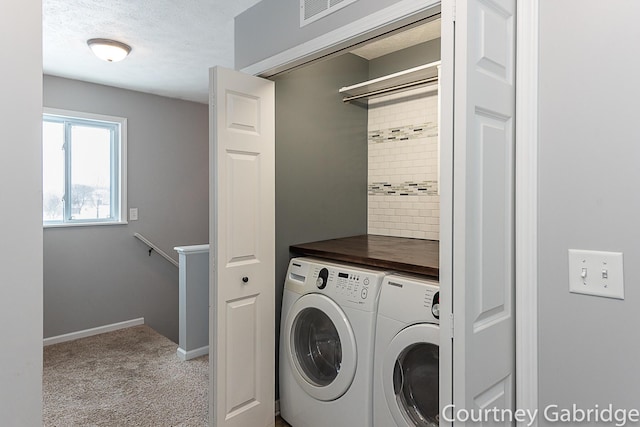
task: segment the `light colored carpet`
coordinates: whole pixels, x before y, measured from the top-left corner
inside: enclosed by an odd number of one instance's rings
[[[64,343],[44,347],[43,397],[44,401],[44,426],[75,426],[206,426],[208,416],[208,355],[182,363],[176,356],[177,345],[148,327],[143,325]]]

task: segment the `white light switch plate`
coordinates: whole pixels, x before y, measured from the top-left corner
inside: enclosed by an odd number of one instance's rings
[[[568,253],[569,263],[569,284],[570,292],[619,299],[624,299],[624,289],[623,256],[622,252],[609,252],[569,249]]]
[[[129,219],[130,221],[134,221],[138,220],[138,208],[130,208],[129,211]]]

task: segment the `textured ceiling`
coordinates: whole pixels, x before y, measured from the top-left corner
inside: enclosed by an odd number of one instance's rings
[[[47,74],[205,103],[208,98],[208,68],[217,65],[233,68],[234,62],[233,45],[234,17],[260,1],[253,0],[43,0],[43,71]],[[95,57],[85,43],[89,38],[110,38],[126,43],[133,48],[128,58],[119,63],[107,63]]]

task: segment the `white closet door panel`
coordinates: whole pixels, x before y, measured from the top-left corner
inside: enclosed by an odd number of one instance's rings
[[[275,257],[275,180],[274,176],[275,134],[275,95],[273,82],[216,66],[211,71],[210,115],[210,239],[211,245],[210,324],[210,394],[211,424],[220,427],[271,426],[274,422],[275,354]]]
[[[515,0],[457,0],[456,5],[455,38],[455,60],[453,226],[453,303],[454,323],[453,356],[453,402],[457,408],[475,409],[496,407],[514,409],[515,329],[514,300],[514,157],[515,83],[514,79],[515,53]]]

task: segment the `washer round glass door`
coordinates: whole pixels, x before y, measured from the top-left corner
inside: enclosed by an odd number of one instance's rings
[[[326,401],[335,400],[344,394],[350,386],[355,375],[357,362],[355,338],[351,327],[342,309],[332,299],[320,294],[307,294],[298,299],[287,316],[285,328],[288,338],[284,340],[286,352],[292,367],[292,372],[298,383],[308,394],[319,400]]]
[[[417,324],[404,329],[396,335],[389,345],[385,354],[383,365],[383,387],[389,409],[398,426],[435,427],[439,426],[439,326],[430,324]]]

